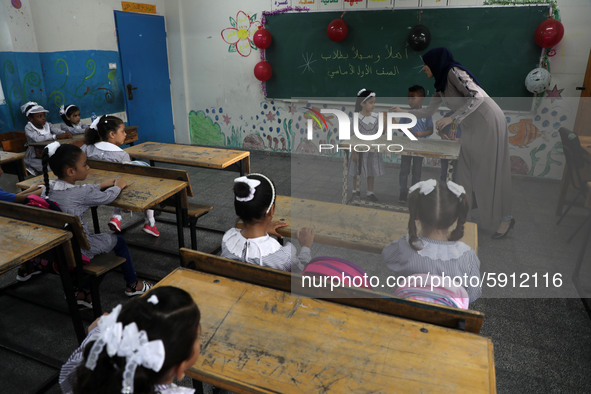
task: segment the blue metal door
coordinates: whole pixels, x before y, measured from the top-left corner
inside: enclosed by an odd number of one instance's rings
[[[125,100],[129,125],[138,126],[138,142],[152,141],[157,142],[174,143],[174,129],[172,113],[170,83],[164,17],[153,15],[114,11],[125,94]]]

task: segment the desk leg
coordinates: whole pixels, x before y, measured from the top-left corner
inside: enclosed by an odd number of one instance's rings
[[[454,168],[456,164],[457,160],[450,160],[452,159],[448,160],[448,166],[447,170],[446,179],[448,181],[453,181],[453,176]]]
[[[68,269],[69,265],[74,266],[76,265],[73,255],[73,251],[71,241],[67,241],[58,248],[58,254],[57,263],[58,265],[63,288],[68,306],[69,311],[77,338],[80,345],[86,336],[83,324],[74,294],[74,289],[70,273]]]
[[[343,179],[342,200],[342,204],[346,204],[347,203],[348,183],[348,176],[349,158],[349,154],[347,150],[344,150],[343,171]]]
[[[17,175],[19,182],[21,182],[25,179],[26,175],[26,167],[23,159],[20,163],[17,163]]]
[[[248,156],[241,161],[241,176],[243,176],[245,174],[249,174],[251,170],[250,169],[250,156]]]
[[[569,173],[568,164],[566,164],[563,173],[561,181],[560,191],[559,198],[557,206],[555,215],[560,216],[562,215],[563,207],[565,203],[565,200],[567,192],[569,186],[568,171]]]
[[[184,246],[183,218],[182,197],[181,195],[182,191],[175,195],[176,213],[177,232],[179,248],[183,248]]]
[[[91,211],[94,229],[95,234],[98,234],[102,231],[100,231],[100,226],[98,216],[97,207],[91,207]]]

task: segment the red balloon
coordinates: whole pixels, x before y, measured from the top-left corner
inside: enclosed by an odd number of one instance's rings
[[[255,77],[259,80],[262,81],[266,81],[271,78],[272,74],[272,69],[271,65],[267,62],[265,61],[261,61],[255,65],[254,72]]]
[[[259,28],[253,35],[253,41],[257,48],[264,49],[268,48],[271,44],[272,40],[272,37],[269,31],[264,28]]]
[[[333,41],[339,42],[345,39],[347,35],[348,31],[348,27],[346,23],[341,19],[335,19],[328,25],[327,32],[328,37]]]
[[[535,40],[538,45],[543,48],[550,48],[554,46],[560,42],[563,37],[564,33],[564,28],[561,22],[552,18],[550,18],[540,23],[535,32]]]

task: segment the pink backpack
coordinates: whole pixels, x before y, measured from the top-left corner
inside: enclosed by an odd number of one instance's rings
[[[395,290],[394,295],[403,298],[424,301],[464,309],[468,309],[469,301],[469,297],[465,289],[461,286],[455,286],[451,283],[450,286],[442,286],[443,282],[441,277],[428,274],[414,274],[406,278],[406,286],[401,286]],[[437,280],[433,281],[434,278],[438,278]]]
[[[371,289],[371,287],[364,278],[366,272],[355,264],[343,259],[332,257],[323,256],[312,259],[306,266],[302,272],[303,276],[337,277],[341,279],[342,282],[355,284],[352,287]]]

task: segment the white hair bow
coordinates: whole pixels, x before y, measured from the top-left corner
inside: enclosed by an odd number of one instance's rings
[[[48,156],[51,157],[55,154],[56,150],[60,147],[60,143],[58,141],[54,141],[46,146],[46,148],[48,152]]]
[[[159,300],[156,295],[151,295],[147,300],[148,303],[152,303],[153,305],[157,305],[159,302]]]
[[[102,118],[102,116],[99,116],[91,123],[90,128],[98,131],[98,125],[100,121]]]
[[[121,310],[121,304],[119,304],[107,315],[102,317],[98,322],[98,334],[93,334],[89,340],[89,341],[94,339],[95,341],[90,351],[85,366],[92,371],[96,367],[96,363],[100,354],[105,346],[107,344],[107,353],[111,356],[117,353],[117,349],[121,338],[122,328],[122,324],[117,322],[117,319]]]
[[[357,94],[357,96],[359,96],[368,89],[362,88],[364,89],[359,90]]]
[[[122,393],[134,393],[134,377],[136,368],[139,365],[157,372],[161,370],[165,357],[165,350],[162,340],[148,341],[147,333],[143,330],[139,331],[135,323],[131,323],[124,328],[119,349],[116,355],[126,358],[126,364],[123,374],[122,389]]]
[[[409,194],[413,192],[418,189],[420,194],[427,195],[433,191],[436,186],[437,182],[435,179],[430,179],[428,180],[422,181],[417,183],[409,188]]]
[[[258,180],[254,179],[250,179],[246,176],[241,176],[241,177],[234,179],[234,183],[246,183],[249,187],[249,195],[245,197],[236,197],[236,200],[239,201],[244,202],[251,201],[254,197],[256,190],[255,188],[261,184],[262,183]]]
[[[451,181],[447,181],[447,186],[449,190],[459,198],[460,198],[461,195],[466,193],[464,187]]]
[[[23,114],[25,114],[26,109],[30,106],[36,106],[39,104],[36,102],[26,102],[28,103],[24,104],[20,107]]]
[[[61,106],[59,111],[60,115],[66,115],[69,108],[73,107],[75,105],[71,104],[66,107],[64,107],[64,105]]]

